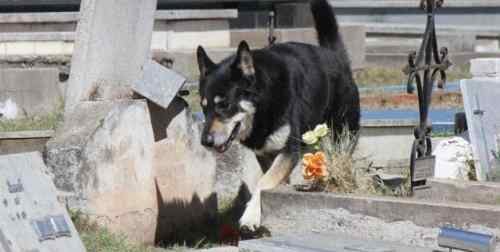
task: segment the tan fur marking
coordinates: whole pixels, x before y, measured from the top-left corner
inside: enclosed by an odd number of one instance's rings
[[[282,182],[286,180],[286,179],[290,174],[292,170],[292,161],[291,157],[285,154],[281,154],[276,157],[271,167],[264,175],[259,181],[257,186],[257,190],[267,190],[272,189],[277,186]]]
[[[214,99],[214,103],[217,104],[223,101],[224,99],[222,97],[218,96],[217,95]]]
[[[210,132],[220,132],[224,131],[225,127],[224,123],[223,123],[218,119],[214,119],[210,128]]]
[[[208,104],[208,102],[206,98],[203,98],[201,103],[203,107],[206,107]]]
[[[253,66],[253,64],[245,63],[247,62],[243,62],[239,65],[240,67],[240,68],[244,75],[253,75],[255,74],[255,70]]]
[[[242,56],[239,66],[244,75],[254,75],[255,73],[255,71],[252,57],[250,53],[248,52],[243,52],[241,58]]]

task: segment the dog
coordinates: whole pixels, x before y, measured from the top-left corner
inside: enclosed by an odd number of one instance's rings
[[[310,4],[315,23],[319,46],[292,42],[275,44],[263,49],[251,50],[247,42],[242,41],[239,45],[236,53],[217,64],[212,61],[201,46],[197,49],[197,57],[200,74],[199,90],[201,105],[205,118],[201,139],[201,144],[208,148],[212,148],[219,152],[225,152],[235,140],[254,151],[264,172],[255,189],[240,220],[240,227],[245,227],[252,231],[260,226],[261,216],[260,195],[262,190],[269,190],[286,181],[292,170],[299,162],[299,153],[303,145],[301,138],[303,133],[322,123],[327,123],[337,134],[347,127],[354,135],[359,131],[360,109],[358,89],[354,81],[349,59],[341,37],[334,12],[327,0],[312,0]]]

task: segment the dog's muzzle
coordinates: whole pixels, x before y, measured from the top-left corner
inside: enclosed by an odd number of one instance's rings
[[[230,135],[226,141],[223,144],[219,145],[215,145],[214,141],[214,137],[213,135],[209,133],[202,137],[202,145],[209,147],[214,148],[217,152],[222,153],[228,150],[234,140],[237,136],[240,130],[241,126],[241,122],[238,122],[233,129]]]

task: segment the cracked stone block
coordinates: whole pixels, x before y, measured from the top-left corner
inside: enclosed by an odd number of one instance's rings
[[[153,244],[155,235],[158,210],[153,172],[153,148],[154,140],[150,117],[146,102],[142,100],[86,102],[79,103],[73,113],[67,115],[64,125],[57,130],[55,137],[48,142],[46,147],[45,160],[57,188],[62,193],[66,195],[68,207],[78,209],[90,215],[97,223],[106,227],[112,232],[124,234],[137,243]]]
[[[207,217],[213,216],[217,209],[217,198],[214,189],[216,174],[216,161],[215,154],[200,145],[200,125],[193,120],[190,110],[186,108],[171,121],[167,129],[167,138],[154,144],[154,160],[153,164],[159,201],[159,217],[157,239],[162,240],[171,235],[179,228],[201,222]]]

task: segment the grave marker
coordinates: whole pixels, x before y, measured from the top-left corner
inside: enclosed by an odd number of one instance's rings
[[[23,251],[54,252],[63,252],[70,251],[79,252],[86,251],[70,218],[62,204],[57,201],[56,190],[51,178],[45,173],[46,169],[41,156],[38,152],[0,156],[0,251],[6,252]]]
[[[138,1],[134,0],[83,0],[80,9],[80,19],[78,23],[74,53],[72,59],[69,83],[65,96],[65,110],[70,112],[79,102],[91,100],[97,94],[99,99],[108,100],[113,100],[117,98],[127,98],[128,90],[142,77],[144,65],[149,61],[152,35],[157,1],[153,0]]]
[[[498,172],[494,170],[495,155],[494,154],[497,149],[497,145],[495,136],[499,134],[500,130],[500,113],[498,112],[500,92],[500,79],[496,78],[499,73],[491,72],[496,69],[500,69],[499,67],[494,67],[498,64],[499,59],[482,59],[471,61],[471,68],[474,78],[469,80],[461,80],[461,87],[468,124],[469,132],[474,154],[476,171],[478,179],[482,181],[500,179],[493,175]]]

